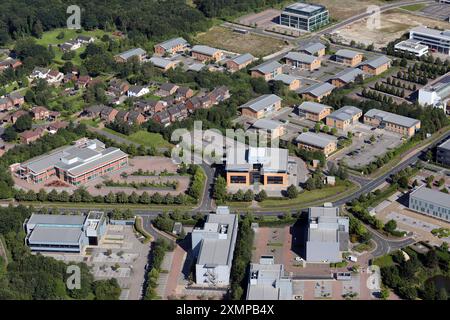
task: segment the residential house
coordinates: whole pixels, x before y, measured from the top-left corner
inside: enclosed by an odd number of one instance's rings
[[[96,118],[100,117],[101,113],[101,112],[104,108],[108,108],[104,105],[94,105],[84,109],[83,114],[84,115],[90,118]]]
[[[179,37],[177,38],[171,39],[155,45],[154,50],[155,54],[162,56],[163,55],[168,54],[172,55],[178,52],[181,52],[186,50],[189,44],[184,38]]]
[[[126,51],[120,54],[115,56],[116,63],[117,62],[123,63],[126,62],[130,59],[135,57],[140,62],[141,62],[145,59],[146,55],[146,51],[141,48],[135,48]]]
[[[188,87],[179,87],[176,92],[176,100],[181,101],[183,101],[190,98],[194,95],[194,91]]]
[[[13,104],[11,100],[7,97],[3,97],[1,98],[0,99],[0,111],[12,110],[11,109],[13,108]]]
[[[7,58],[7,59],[0,62],[0,72],[8,68],[16,69],[22,65],[22,63],[21,61],[17,59]]]
[[[84,76],[79,76],[77,80],[76,81],[77,88],[86,88],[92,80],[92,78],[90,76],[86,75]]]
[[[217,104],[230,98],[230,94],[229,89],[225,86],[221,86],[215,88],[207,95],[210,100],[212,104]]]
[[[31,114],[33,118],[33,120],[44,120],[48,118],[49,118],[50,112],[48,109],[42,106],[36,106],[31,109]]]
[[[391,59],[384,55],[378,57],[364,61],[359,65],[359,69],[360,68],[365,72],[374,75],[378,75],[386,71],[391,67],[392,61]]]
[[[118,79],[112,79],[109,83],[108,89],[108,93],[114,96],[118,97],[123,95],[129,90],[130,86],[128,82],[124,80]]]
[[[235,72],[240,70],[246,67],[250,64],[255,60],[255,57],[249,53],[245,53],[247,54],[242,54],[230,59],[226,62],[226,65],[227,69],[231,72]]]
[[[127,120],[129,124],[133,124],[140,125],[146,121],[146,119],[143,114],[137,111],[131,111],[128,113]]]
[[[22,93],[18,92],[13,92],[7,95],[7,97],[11,100],[13,105],[16,106],[20,106],[24,104],[25,103],[24,96]]]
[[[140,97],[149,93],[150,91],[148,87],[144,86],[130,86],[127,92],[127,96],[130,97]]]
[[[171,83],[163,83],[160,87],[158,91],[156,93],[157,96],[163,97],[167,97],[172,95],[175,94],[175,93],[179,87],[179,86],[176,85]]]
[[[299,113],[301,113],[305,114],[305,118],[308,120],[315,121],[313,122],[318,122],[325,118],[332,112],[333,108],[330,106],[314,102],[308,101],[306,101],[301,104],[298,108]]]
[[[272,94],[266,94],[259,97],[250,101],[239,107],[243,116],[259,119],[264,117],[269,114],[280,109],[281,107],[281,103],[282,99],[276,95]]]
[[[35,67],[32,72],[30,76],[31,79],[46,79],[48,75],[51,70],[47,68],[37,67]]]
[[[100,116],[103,121],[110,122],[114,121],[119,111],[116,109],[110,107],[106,107],[102,109],[100,113]]]
[[[196,45],[192,48],[191,53],[192,57],[197,60],[203,62],[210,62],[208,61],[216,62],[221,60],[222,58],[223,53],[221,50],[207,46],[201,45]]]
[[[50,84],[57,84],[61,83],[64,78],[64,74],[60,72],[57,70],[52,70],[47,74],[46,81]]]
[[[67,128],[68,124],[68,122],[64,121],[57,121],[59,122],[54,122],[50,124],[47,126],[47,130],[50,134],[54,134],[58,132],[61,129]]]
[[[320,68],[321,64],[321,61],[316,57],[315,56],[297,52],[289,52],[284,58],[285,61],[287,65],[296,68],[303,70],[307,70],[312,71]]]
[[[93,43],[95,40],[95,38],[90,36],[80,35],[76,38],[77,43],[78,42],[84,44]]]
[[[185,104],[180,104],[168,108],[167,111],[169,113],[171,122],[180,121],[188,117],[188,110]]]
[[[262,77],[267,81],[273,80],[277,75],[282,74],[282,65],[276,61],[269,61],[254,67],[250,69],[252,78],[261,77]]]
[[[335,54],[335,61],[342,64],[352,67],[354,67],[360,63],[361,63],[363,58],[363,54],[362,53],[347,49],[339,49]]]
[[[83,44],[75,40],[70,40],[64,43],[59,45],[59,48],[63,51],[65,52],[70,51],[74,51],[80,48],[81,46]]]
[[[165,111],[161,111],[154,114],[152,118],[155,121],[165,126],[169,125],[171,121],[171,116],[167,110],[163,110]]]
[[[15,124],[18,118],[20,118],[22,116],[29,114],[27,111],[21,109],[16,111],[11,114],[6,118],[4,118],[8,120],[7,121],[13,124]]]
[[[159,101],[147,99],[148,100],[142,100],[135,103],[135,110],[136,110],[142,113],[146,113],[151,114],[162,111],[167,108],[167,103],[164,101],[159,100]]]
[[[39,128],[32,130],[28,130],[21,133],[19,135],[21,143],[25,144],[29,144],[37,140],[43,136],[45,131],[43,128]]]

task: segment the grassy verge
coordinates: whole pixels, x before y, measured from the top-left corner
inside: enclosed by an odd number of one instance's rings
[[[161,148],[167,148],[171,147],[171,144],[163,138],[161,134],[155,133],[151,133],[147,131],[141,130],[134,133],[128,136],[115,131],[108,128],[104,128],[103,131],[113,134],[117,136],[135,143],[140,144],[146,147]]]
[[[154,211],[164,210],[168,211],[175,210],[191,210],[194,208],[192,206],[180,205],[160,205],[138,204],[121,204],[117,203],[113,204],[97,203],[91,203],[69,202],[65,203],[59,202],[50,202],[28,201],[21,201],[20,204],[31,206],[38,208],[44,207],[47,208],[65,208],[69,209],[73,208],[80,209],[100,209],[107,210],[118,209],[145,210],[149,211],[156,210]]]
[[[380,268],[383,267],[388,267],[394,265],[394,263],[391,255],[386,255],[375,259],[373,262],[373,264],[379,266]]]
[[[405,10],[412,11],[419,11],[426,7],[428,5],[424,4],[412,4],[414,5],[409,5],[401,7],[400,8]]]
[[[151,241],[153,241],[153,237],[147,232],[144,230],[143,225],[143,219],[141,216],[137,216],[135,220],[135,222],[134,226],[135,230],[143,236],[145,237],[145,241],[144,239],[143,243],[147,243]]]

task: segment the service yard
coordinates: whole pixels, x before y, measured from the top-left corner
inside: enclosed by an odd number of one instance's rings
[[[251,33],[245,34],[238,33],[225,27],[215,26],[205,33],[200,33],[195,37],[196,42],[213,47],[237,53],[250,53],[256,57],[262,57],[278,51],[286,47],[286,43],[284,41],[275,39],[271,37],[264,36]]]
[[[342,28],[334,33],[342,39],[344,43],[348,43],[353,40],[357,43],[363,43],[366,45],[373,43],[376,49],[384,47],[390,42],[400,37],[412,28],[420,25],[424,25],[433,28],[437,28],[446,29],[450,28],[450,23],[443,21],[435,20],[427,17],[415,15],[405,10],[391,10],[381,13],[381,29],[370,29],[367,23],[369,19],[364,19]],[[348,10],[354,11],[353,7]]]

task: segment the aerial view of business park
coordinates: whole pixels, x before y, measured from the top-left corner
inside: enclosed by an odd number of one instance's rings
[[[134,11],[123,0],[80,2],[79,26],[69,26],[69,1],[50,0],[43,6],[31,5],[28,11],[15,10],[27,1],[6,0],[6,13],[0,20],[0,300],[219,300],[223,301],[304,300],[447,300],[450,292],[450,1],[375,0],[255,1],[225,2],[210,0],[140,1]],[[71,286],[73,267],[82,275]]]

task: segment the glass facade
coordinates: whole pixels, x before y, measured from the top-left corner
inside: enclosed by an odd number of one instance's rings
[[[281,13],[279,23],[282,25],[290,27],[297,29],[308,31],[314,31],[329,23],[329,12],[325,7],[321,6],[312,5],[308,6],[293,5],[292,7],[288,7]]]

